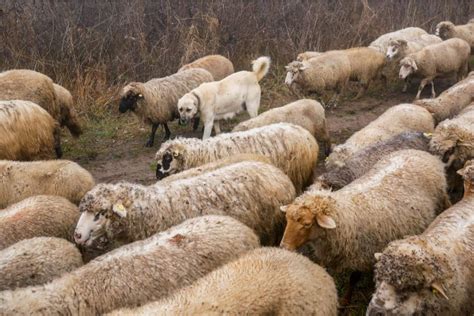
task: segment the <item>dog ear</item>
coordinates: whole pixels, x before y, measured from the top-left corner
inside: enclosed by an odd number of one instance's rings
[[[201,105],[201,99],[197,93],[193,91],[192,92],[192,93],[196,99],[197,101],[197,106],[198,110],[200,109]]]

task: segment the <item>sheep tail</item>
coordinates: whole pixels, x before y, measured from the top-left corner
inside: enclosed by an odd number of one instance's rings
[[[270,66],[271,61],[270,57],[264,56],[262,56],[253,61],[252,62],[252,70],[255,74],[257,78],[257,81],[259,81],[268,73]]]

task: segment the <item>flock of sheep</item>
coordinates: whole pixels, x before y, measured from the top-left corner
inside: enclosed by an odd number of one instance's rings
[[[143,83],[134,81],[122,89],[119,111],[131,111],[153,127],[146,146],[152,146],[159,123],[171,137],[167,123],[179,118],[181,125],[192,121],[195,130],[201,121],[204,125],[203,139],[181,138],[165,141],[155,155],[157,183],[147,186],[126,182],[96,184],[89,172],[70,160],[47,160],[54,151],[61,158],[60,128],[65,125],[75,137],[82,133],[70,93],[43,74],[29,70],[11,70],[0,73],[0,175],[0,265],[0,315],[169,315],[222,314],[337,315],[339,306],[349,303],[353,287],[362,273],[374,271],[376,287],[366,315],[473,315],[474,305],[474,72],[468,73],[468,60],[474,49],[474,23],[457,26],[445,21],[437,26],[437,37],[414,26],[380,36],[370,46],[324,52],[304,52],[288,65],[285,82],[296,95],[315,92],[319,95],[335,92],[329,102],[335,105],[350,80],[360,83],[359,98],[376,78],[400,77],[407,85],[414,76],[422,80],[414,103],[395,105],[340,145],[331,145],[323,106],[315,100],[303,99],[258,115],[261,92],[259,82],[269,71],[270,59],[262,56],[253,62],[252,71],[235,72],[231,61],[220,55],[207,56],[183,67],[175,74]],[[231,117],[244,110],[252,118],[235,126],[232,132],[220,134],[220,121]],[[347,293],[339,299],[332,275],[344,271],[352,272]],[[454,75],[457,83],[435,98],[433,78]],[[326,173],[313,174],[320,155],[326,156]],[[418,100],[424,85],[431,83],[433,98]]]

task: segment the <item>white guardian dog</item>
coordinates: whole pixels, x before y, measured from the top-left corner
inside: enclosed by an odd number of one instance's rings
[[[234,73],[219,81],[204,83],[198,87],[181,97],[178,102],[178,109],[180,117],[180,123],[185,124],[193,118],[199,116],[204,125],[203,140],[210,137],[213,125],[216,134],[220,134],[220,129],[219,120],[226,119],[230,119],[243,110],[247,111],[251,118],[256,117],[260,106],[261,90],[260,86],[258,82],[267,74],[270,66],[270,58],[264,56],[257,59],[252,62],[252,71],[242,71]]]

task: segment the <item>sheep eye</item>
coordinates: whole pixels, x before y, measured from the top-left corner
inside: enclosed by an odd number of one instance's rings
[[[100,220],[99,219],[102,214],[101,213],[97,213],[94,217],[94,221]]]

